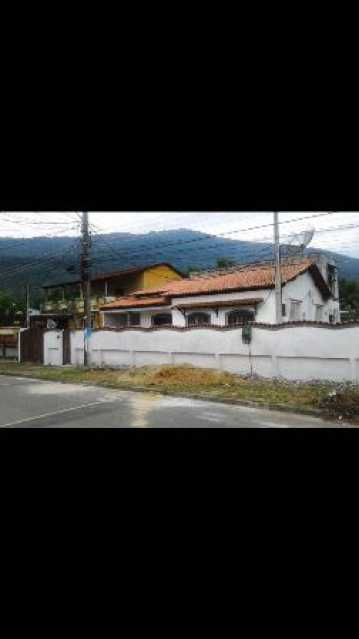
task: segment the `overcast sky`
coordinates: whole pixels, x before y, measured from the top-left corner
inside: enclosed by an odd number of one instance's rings
[[[90,220],[97,230],[105,233],[116,232],[147,233],[153,231],[186,228],[197,230],[215,235],[220,234],[226,238],[261,241],[271,241],[273,231],[271,226],[256,229],[252,227],[272,224],[273,214],[268,212],[249,213],[245,212],[166,212],[154,213],[98,212],[90,214]],[[283,241],[287,241],[289,235],[311,228],[316,228],[316,233],[311,245],[347,254],[359,258],[359,212],[346,212],[324,215],[318,212],[283,212],[279,214],[281,223],[280,230]],[[15,213],[0,213],[0,237],[29,237],[41,235],[70,235],[78,233],[78,216],[74,213]],[[337,228],[351,225],[358,225],[351,228]]]

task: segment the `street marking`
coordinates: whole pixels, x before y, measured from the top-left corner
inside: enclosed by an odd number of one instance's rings
[[[94,402],[86,404],[80,405],[76,407],[69,408],[43,414],[33,417],[31,417],[20,420],[6,424],[0,424],[1,428],[9,427],[18,425],[42,419],[48,417],[64,414],[74,411],[80,410],[86,408],[111,403],[118,401],[115,399],[113,400],[101,400]]]

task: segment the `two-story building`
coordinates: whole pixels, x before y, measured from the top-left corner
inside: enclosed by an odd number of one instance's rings
[[[158,263],[147,266],[131,268],[109,273],[93,275],[91,279],[91,294],[92,324],[93,328],[102,328],[100,307],[105,304],[113,302],[120,297],[127,296],[140,289],[144,290],[155,287],[164,286],[169,282],[181,280],[186,277],[169,263]],[[44,287],[44,299],[40,314],[31,316],[31,327],[56,328],[82,329],[84,324],[84,299],[81,280],[74,278],[70,281],[55,283]]]

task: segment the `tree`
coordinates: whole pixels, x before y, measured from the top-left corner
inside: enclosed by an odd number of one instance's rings
[[[195,272],[199,272],[204,269],[199,268],[201,267],[193,266],[189,266],[187,269],[187,274],[190,275],[190,274]]]
[[[217,267],[218,268],[222,269],[223,268],[228,268],[235,265],[235,261],[230,258],[224,257],[220,257],[222,258],[218,258],[216,263]]]
[[[22,324],[26,313],[25,306],[26,308],[25,301],[20,299],[16,297],[12,294],[5,291],[0,291],[0,325],[4,326],[5,325]]]
[[[354,320],[359,319],[359,280],[353,280],[349,281],[342,278],[339,283],[340,298],[341,306],[341,310],[347,312],[345,316],[346,320]]]

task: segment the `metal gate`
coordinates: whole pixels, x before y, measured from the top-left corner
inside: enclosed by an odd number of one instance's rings
[[[64,365],[71,364],[71,346],[70,337],[71,333],[70,330],[65,329],[63,332],[63,363]]]
[[[37,328],[32,328],[20,332],[20,362],[32,362],[42,364],[44,363],[44,333],[43,329]]]
[[[63,366],[63,330],[53,330],[51,331],[46,331],[44,339],[45,344],[44,365]]]

